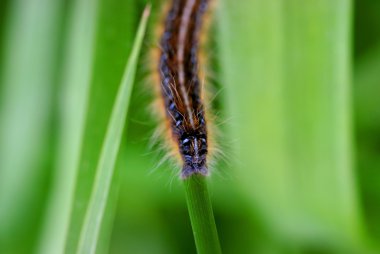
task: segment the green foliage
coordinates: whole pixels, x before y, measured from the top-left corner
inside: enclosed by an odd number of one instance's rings
[[[51,109],[53,105],[55,84],[57,80],[58,57],[57,52],[59,43],[64,6],[62,1],[37,0],[25,2],[17,1],[8,1],[6,15],[1,25],[2,51],[0,85],[1,90],[0,99],[0,253],[11,253],[24,252],[31,249],[36,239],[46,196],[47,177],[50,173],[49,168],[55,153],[50,149],[54,140],[54,131],[51,127],[53,111]]]
[[[204,182],[187,182],[184,187],[171,165],[165,164],[153,171],[159,159],[147,151],[148,141],[155,126],[147,112],[151,101],[146,88],[147,66],[151,60],[146,52],[158,42],[146,40],[141,45],[144,58],[137,62],[136,51],[131,53],[133,41],[142,39],[137,33],[140,16],[147,1],[141,0],[11,0],[4,0],[0,4],[0,253],[196,253],[185,197],[188,196],[190,216],[195,230],[213,221],[204,216],[195,216],[197,209],[207,208],[206,214],[213,215],[206,195],[207,206],[191,206],[202,192]],[[213,208],[223,253],[378,253],[380,248],[370,242],[380,236],[379,204],[380,200],[378,142],[380,135],[378,98],[380,83],[378,72],[380,64],[380,19],[377,12],[379,1],[321,0],[310,1],[294,0],[249,0],[245,1],[219,0],[216,5],[212,46],[206,52],[215,60],[210,67],[221,90],[215,100],[223,126],[220,141],[229,163],[219,163],[208,180],[208,191]],[[128,57],[137,71],[136,81],[121,82]],[[148,36],[152,37],[160,12],[159,1],[153,1],[152,16]],[[198,249],[204,238],[195,237]],[[217,246],[214,241],[204,242],[205,246]],[[215,240],[217,235],[213,233],[205,233]]]
[[[230,114],[234,118],[232,130],[234,136],[238,138],[238,160],[245,162],[238,173],[246,187],[245,192],[254,202],[271,230],[282,239],[295,238],[307,245],[337,245],[347,246],[343,239],[349,240],[352,248],[361,246],[364,237],[358,208],[352,163],[352,136],[350,102],[350,35],[349,26],[351,18],[350,1],[317,1],[313,3],[295,0],[279,3],[275,1],[251,1],[237,5],[230,1],[226,1],[221,5],[220,18],[220,54],[222,65],[223,80],[227,90]],[[245,34],[244,39],[236,43],[239,34]]]
[[[194,236],[197,249],[197,253],[202,254],[216,254],[221,253],[220,245],[217,231],[214,218],[213,212],[206,181],[206,177],[199,175],[194,175],[183,181],[185,185],[187,203]]]
[[[146,9],[139,29],[136,36],[136,40],[125,70],[124,76],[118,90],[107,129],[96,171],[96,174],[89,202],[81,231],[77,253],[95,253],[106,206],[110,190],[112,181],[116,158],[118,153],[128,109],[130,96],[137,66],[138,57],[144,35],[150,9]]]

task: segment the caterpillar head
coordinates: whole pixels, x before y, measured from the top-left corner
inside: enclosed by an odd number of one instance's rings
[[[205,135],[190,135],[180,139],[181,148],[180,149],[182,154],[183,160],[183,166],[181,176],[183,178],[187,178],[193,174],[197,174],[208,175],[208,170],[206,161],[207,153],[207,141]]]

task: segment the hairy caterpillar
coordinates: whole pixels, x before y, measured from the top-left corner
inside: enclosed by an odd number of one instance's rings
[[[209,175],[208,163],[210,138],[207,118],[205,113],[203,81],[200,77],[199,51],[200,43],[200,32],[205,26],[204,17],[205,13],[209,6],[209,0],[171,0],[169,8],[166,12],[166,16],[163,24],[163,28],[159,35],[159,48],[156,52],[156,80],[159,85],[158,93],[161,105],[164,105],[164,109],[161,115],[166,122],[166,136],[169,141],[173,156],[182,164],[181,177],[186,178],[194,174]]]

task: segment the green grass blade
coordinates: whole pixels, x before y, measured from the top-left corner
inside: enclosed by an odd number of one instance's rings
[[[377,243],[380,236],[380,219],[378,215],[380,212],[380,207],[374,204],[380,203],[380,191],[379,187],[380,179],[380,159],[377,147],[378,139],[373,138],[379,136],[380,124],[380,108],[378,105],[378,96],[380,93],[380,78],[379,74],[380,64],[380,43],[370,50],[358,60],[355,66],[354,92],[355,112],[355,128],[356,132],[358,165],[358,171],[363,200],[363,210],[367,224],[368,229],[375,243]]]
[[[378,45],[371,50],[357,61],[355,68],[354,91],[356,111],[355,115],[358,127],[361,131],[365,133],[368,131],[372,132],[380,128],[380,107],[377,107],[378,104],[377,95],[380,91],[380,79],[378,72],[380,65],[380,45]]]
[[[189,213],[194,237],[197,250],[197,253],[202,254],[216,254],[221,253],[221,250],[214,218],[211,202],[207,188],[206,177],[199,175],[194,175],[185,180],[184,180],[188,209]]]
[[[122,81],[120,85],[112,112],[108,127],[97,168],[95,180],[91,196],[80,237],[77,253],[95,253],[104,211],[106,206],[115,163],[121,141],[124,125],[126,118],[129,102],[131,92],[134,81],[134,77],[136,70],[138,57],[145,32],[147,21],[149,14],[149,9],[146,9],[142,18],[131,55],[128,61]]]
[[[261,216],[274,235],[287,242],[306,245],[325,245],[334,244],[345,246],[348,238],[351,245],[360,245],[363,238],[353,173],[352,158],[350,83],[350,49],[351,0],[331,1],[327,0],[309,1],[294,0],[288,1],[261,1],[257,0],[245,1],[238,4],[231,0],[220,1],[219,36],[223,83],[226,87],[229,103],[228,107],[232,120],[231,130],[234,136],[238,137],[237,150],[239,163],[236,165],[238,177],[242,180],[242,186],[252,202],[256,204]]]
[[[95,25],[97,9],[97,0],[92,1],[83,0],[74,2],[69,17],[65,52],[66,58],[62,72],[61,105],[61,126],[58,139],[57,158],[52,186],[51,194],[48,201],[48,208],[45,218],[44,225],[37,253],[64,253],[66,237],[67,235],[72,207],[75,187],[76,172],[80,155],[81,142],[83,138],[83,132],[88,99],[89,87],[91,79],[93,58]]]
[[[137,9],[136,1],[132,0],[121,1],[119,0],[100,0],[98,4],[98,11],[96,21],[95,44],[95,48],[93,52],[93,59],[91,81],[90,88],[88,92],[88,100],[85,121],[85,125],[81,142],[81,147],[79,165],[77,165],[76,174],[75,193],[73,199],[73,203],[66,242],[66,253],[76,253],[86,211],[92,190],[97,166],[99,159],[112,109],[125,67],[126,60],[130,54],[130,52],[135,35],[136,24],[139,18],[136,13]],[[117,193],[111,190],[111,196]],[[112,198],[109,200],[116,200]]]
[[[0,125],[0,253],[16,253],[29,251],[33,246],[38,228],[45,193],[47,171],[51,153],[50,140],[52,134],[50,117],[53,110],[52,100],[57,71],[59,35],[61,28],[63,1],[37,0],[26,1],[17,0],[8,2],[9,13],[2,12],[7,18],[4,37],[2,53],[1,66]]]

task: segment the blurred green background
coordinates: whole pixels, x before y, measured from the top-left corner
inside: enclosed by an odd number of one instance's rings
[[[209,186],[223,253],[379,253],[380,225],[380,108],[377,103],[380,90],[380,1],[376,0],[246,0],[242,1],[220,0],[216,5],[207,53],[209,74],[215,96],[214,104],[219,132],[217,140],[224,155],[216,164]],[[90,195],[97,165],[113,103],[146,1],[140,0],[1,0],[0,8],[0,253],[77,253],[78,241]],[[149,50],[157,45],[154,35],[162,1],[152,1],[152,12],[138,67],[126,125],[96,252],[101,253],[196,253],[182,185],[170,163],[156,167],[162,155],[158,147],[149,148],[149,141],[155,129],[149,107],[152,100]]]

